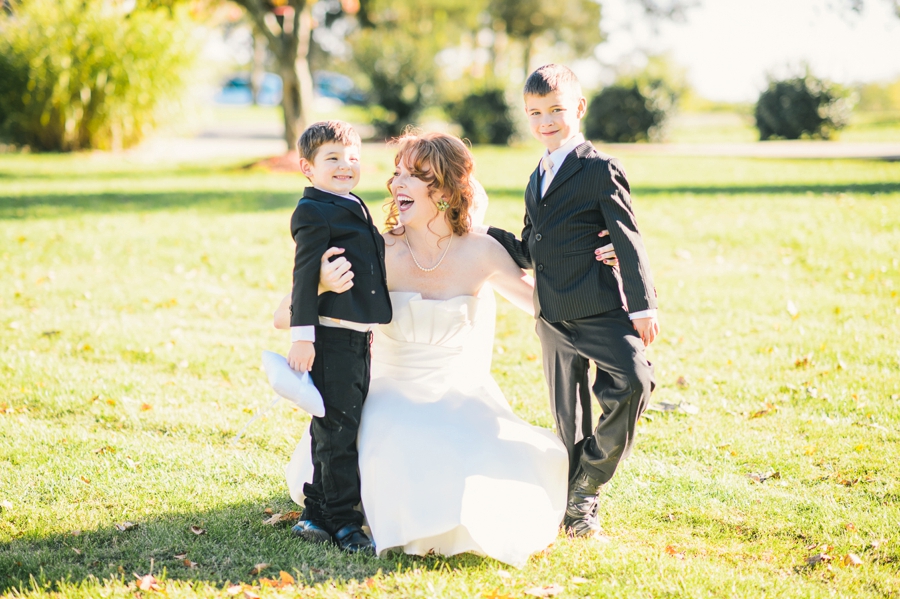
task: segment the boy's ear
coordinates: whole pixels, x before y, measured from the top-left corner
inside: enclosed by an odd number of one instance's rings
[[[300,170],[308,179],[312,179],[312,163],[304,157],[299,157]]]
[[[577,109],[576,113],[578,118],[580,119],[584,117],[586,113],[587,103],[586,98],[582,96],[579,100]]]

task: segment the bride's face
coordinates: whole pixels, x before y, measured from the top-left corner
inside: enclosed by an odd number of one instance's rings
[[[399,224],[408,225],[420,222],[430,222],[438,212],[436,202],[441,199],[439,193],[428,187],[428,183],[412,174],[407,167],[403,160],[396,166],[390,186],[393,199],[399,210]],[[426,168],[426,172],[430,169]]]

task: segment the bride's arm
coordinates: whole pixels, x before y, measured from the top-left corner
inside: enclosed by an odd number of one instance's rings
[[[518,267],[501,244],[491,237],[484,234],[483,238],[485,259],[491,270],[488,280],[500,295],[530,315],[534,315],[533,293],[534,287],[534,280],[530,275]]]
[[[353,274],[350,262],[341,256],[330,262],[330,257],[343,253],[344,249],[331,247],[321,257],[320,276],[318,291],[319,295],[328,291],[342,294],[353,286]],[[287,294],[281,301],[273,316],[275,329],[290,329],[290,316],[291,294]]]

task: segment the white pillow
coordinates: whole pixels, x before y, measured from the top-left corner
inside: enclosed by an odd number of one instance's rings
[[[285,357],[279,354],[269,351],[263,351],[262,356],[263,365],[268,377],[270,384],[278,395],[289,400],[313,416],[320,417],[325,416],[325,410],[322,398],[320,393],[313,383],[308,372],[297,372],[290,367]]]

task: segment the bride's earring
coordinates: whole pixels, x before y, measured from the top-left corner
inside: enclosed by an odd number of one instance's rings
[[[442,212],[446,211],[449,207],[449,203],[446,201],[442,199],[436,203],[438,210]]]

